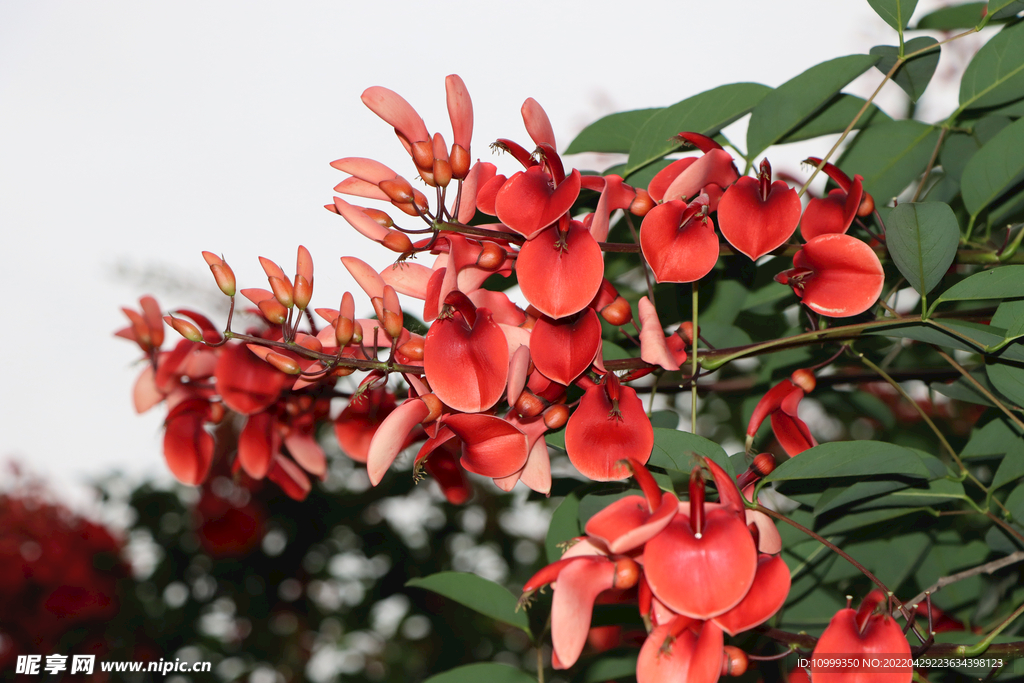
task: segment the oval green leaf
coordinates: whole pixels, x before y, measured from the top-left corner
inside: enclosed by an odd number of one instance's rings
[[[728,456],[723,448],[716,443],[692,433],[663,428],[654,428],[654,447],[648,465],[683,472],[690,472],[694,463],[693,453],[712,460],[725,469],[731,476],[734,474]]]
[[[892,80],[916,103],[928,85],[936,69],[940,56],[940,49],[932,49],[908,60],[895,71]],[[885,75],[896,64],[900,48],[893,46],[875,46],[868,53],[881,57],[880,61],[874,66]],[[932,37],[917,37],[905,43],[904,54],[909,54],[939,43]]]
[[[681,144],[675,137],[679,132],[695,132],[712,137],[723,128],[751,111],[772,89],[767,86],[755,83],[737,83],[721,86],[686,99],[662,110],[651,117],[636,135],[623,176],[627,176],[650,163],[680,148]]]
[[[986,6],[986,2],[970,2],[939,9],[921,18],[914,29],[921,30],[926,29],[944,31],[972,28],[981,21]]]
[[[508,589],[494,582],[471,573],[448,571],[409,580],[405,586],[420,588],[434,592],[461,604],[481,614],[520,629],[532,637],[527,614],[523,611],[516,611],[517,599]]]
[[[872,441],[851,441],[821,444],[803,452],[798,456],[784,462],[762,481],[766,482],[802,479],[826,479],[851,476],[869,476],[890,474],[929,479],[929,472],[920,457],[911,450],[897,445]]]
[[[991,363],[985,366],[987,375],[992,385],[1004,396],[1018,406],[1024,407],[1024,368],[1015,365],[999,363]]]
[[[536,678],[522,670],[509,665],[491,662],[468,664],[430,677],[423,683],[479,683],[484,680],[488,683],[536,683]]]
[[[939,283],[955,258],[960,236],[959,226],[954,213],[947,204],[939,202],[900,203],[889,215],[886,225],[886,243],[888,250],[900,272],[919,294],[927,294]]]
[[[1004,192],[1018,183],[1024,175],[1024,118],[1017,121],[1003,128],[967,161],[961,180],[961,190],[965,208],[973,215],[977,215]]]
[[[572,154],[586,152],[613,153],[629,153],[638,132],[651,117],[662,110],[662,108],[650,108],[616,113],[602,118],[584,128],[570,144],[563,154]]]
[[[936,301],[935,305],[944,301],[954,301],[996,299],[1019,298],[1024,297],[1024,265],[1006,265],[974,274],[954,285],[941,294]]]
[[[962,77],[959,98],[961,109],[996,106],[1024,97],[1024,21],[1006,28],[994,37],[977,52],[968,65]]]
[[[854,95],[840,93],[834,97],[816,114],[778,140],[776,144],[786,144],[830,134],[841,133],[863,107],[865,100]],[[889,116],[873,104],[870,104],[864,114],[857,121],[853,129],[858,130],[873,124],[891,120]]]
[[[917,0],[868,0],[868,3],[877,14],[890,26],[902,34],[906,28],[917,4]]]
[[[922,174],[938,140],[939,129],[912,119],[878,123],[860,132],[842,156],[838,164],[848,175],[859,174],[864,178],[864,190],[874,196],[876,205],[884,206],[897,196]]]
[[[988,14],[992,16],[992,20],[1001,20],[1014,18],[1020,11],[1024,10],[1024,0],[989,0],[988,5]]]
[[[747,157],[752,159],[816,113],[838,93],[841,89],[876,63],[880,57],[868,55],[847,55],[818,64],[791,79],[766,95],[753,109],[747,132]]]

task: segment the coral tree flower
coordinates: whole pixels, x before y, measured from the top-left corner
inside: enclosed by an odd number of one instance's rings
[[[908,665],[882,672],[865,667],[853,667],[817,666],[819,659],[854,658],[864,655],[883,655],[909,661],[911,652],[909,644],[900,627],[888,613],[885,594],[877,589],[870,592],[856,611],[848,607],[837,612],[817,642],[812,658],[811,670],[814,683],[909,683],[913,676],[912,667]]]
[[[800,219],[801,205],[797,192],[782,181],[772,182],[771,164],[765,158],[761,163],[758,178],[746,176],[739,178],[736,183],[727,189],[718,206],[718,220],[722,234],[737,251],[755,260],[785,243],[794,232]]]
[[[708,195],[702,195],[688,204],[680,199],[673,199],[655,207],[647,213],[641,225],[640,236],[641,249],[658,282],[669,282],[684,283],[699,280],[714,268],[720,252],[719,241],[714,229],[714,224],[708,214]]]
[[[855,175],[853,180],[831,163],[826,163],[822,170],[840,187],[829,191],[826,197],[810,199],[800,222],[801,237],[806,241],[823,234],[836,233],[846,233],[855,217],[868,215],[873,209],[873,201],[869,194],[864,194],[862,185],[863,179],[861,175]],[[804,162],[816,166],[821,162],[821,158],[811,157]]]
[[[805,368],[792,372],[791,378],[783,380],[770,389],[756,405],[747,428],[745,448],[749,451],[758,430],[766,417],[770,417],[773,432],[787,454],[792,457],[818,444],[806,424],[798,416],[799,403],[805,395],[814,389],[816,381],[813,373]]]
[[[631,459],[643,464],[649,459],[654,442],[653,428],[641,402],[633,388],[621,386],[617,377],[609,372],[600,384],[592,384],[587,387],[578,407],[569,419],[565,433],[566,451],[572,464],[583,474],[594,481],[609,481],[623,479],[629,476],[629,470],[619,462]]]
[[[808,308],[822,315],[830,317],[847,317],[857,315],[867,310],[878,301],[884,282],[884,272],[878,257],[870,247],[860,240],[844,234],[835,233],[821,235],[810,240],[794,255],[793,264],[794,268],[775,275],[776,281],[790,286]]]

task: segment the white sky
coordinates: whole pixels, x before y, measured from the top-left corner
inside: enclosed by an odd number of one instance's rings
[[[331,201],[332,187],[344,177],[327,164],[343,156],[375,157],[410,178],[416,175],[388,126],[361,105],[359,95],[369,85],[384,85],[402,94],[451,143],[442,79],[451,72],[463,76],[476,106],[473,156],[488,158],[487,144],[498,136],[527,141],[518,111],[525,97],[534,97],[547,109],[562,149],[584,125],[612,111],[666,105],[725,82],[756,81],[776,86],[819,61],[895,42],[895,35],[862,0],[736,0],[726,3],[654,0],[566,2],[524,0],[514,3],[309,0],[298,4],[251,0],[153,2],[142,0],[0,0],[0,251],[8,262],[4,275],[9,324],[0,344],[0,458],[14,457],[62,487],[117,468],[139,475],[168,476],[161,452],[162,407],[137,417],[129,401],[138,349],[111,334],[126,323],[118,307],[135,305],[139,294],[154,293],[165,309],[188,306],[215,313],[219,295],[199,251],[223,252],[244,287],[267,287],[256,256],[269,256],[291,273],[297,244],[310,248],[316,265],[314,305],[335,307],[344,289],[356,290],[337,258],[352,253],[382,268],[388,259],[321,205]],[[874,69],[846,90],[866,97],[882,77]],[[950,110],[948,93],[929,94],[936,118]],[[892,115],[901,115],[900,96],[890,93],[881,103]],[[826,152],[832,141],[822,139],[791,158]],[[917,16],[947,2],[921,0]]]

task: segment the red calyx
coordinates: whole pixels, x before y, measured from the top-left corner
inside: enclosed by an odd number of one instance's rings
[[[694,467],[691,472],[689,484],[690,510],[690,524],[692,532],[697,539],[701,539],[705,525],[705,512],[704,508],[705,498],[705,483],[700,465]]]

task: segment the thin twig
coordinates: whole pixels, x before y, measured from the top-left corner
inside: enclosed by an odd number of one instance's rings
[[[905,603],[908,607],[913,608],[929,595],[946,586],[980,574],[991,574],[1002,568],[1024,561],[1024,551],[1018,551],[997,560],[990,562],[947,576],[941,577],[933,584],[910,600]]]

